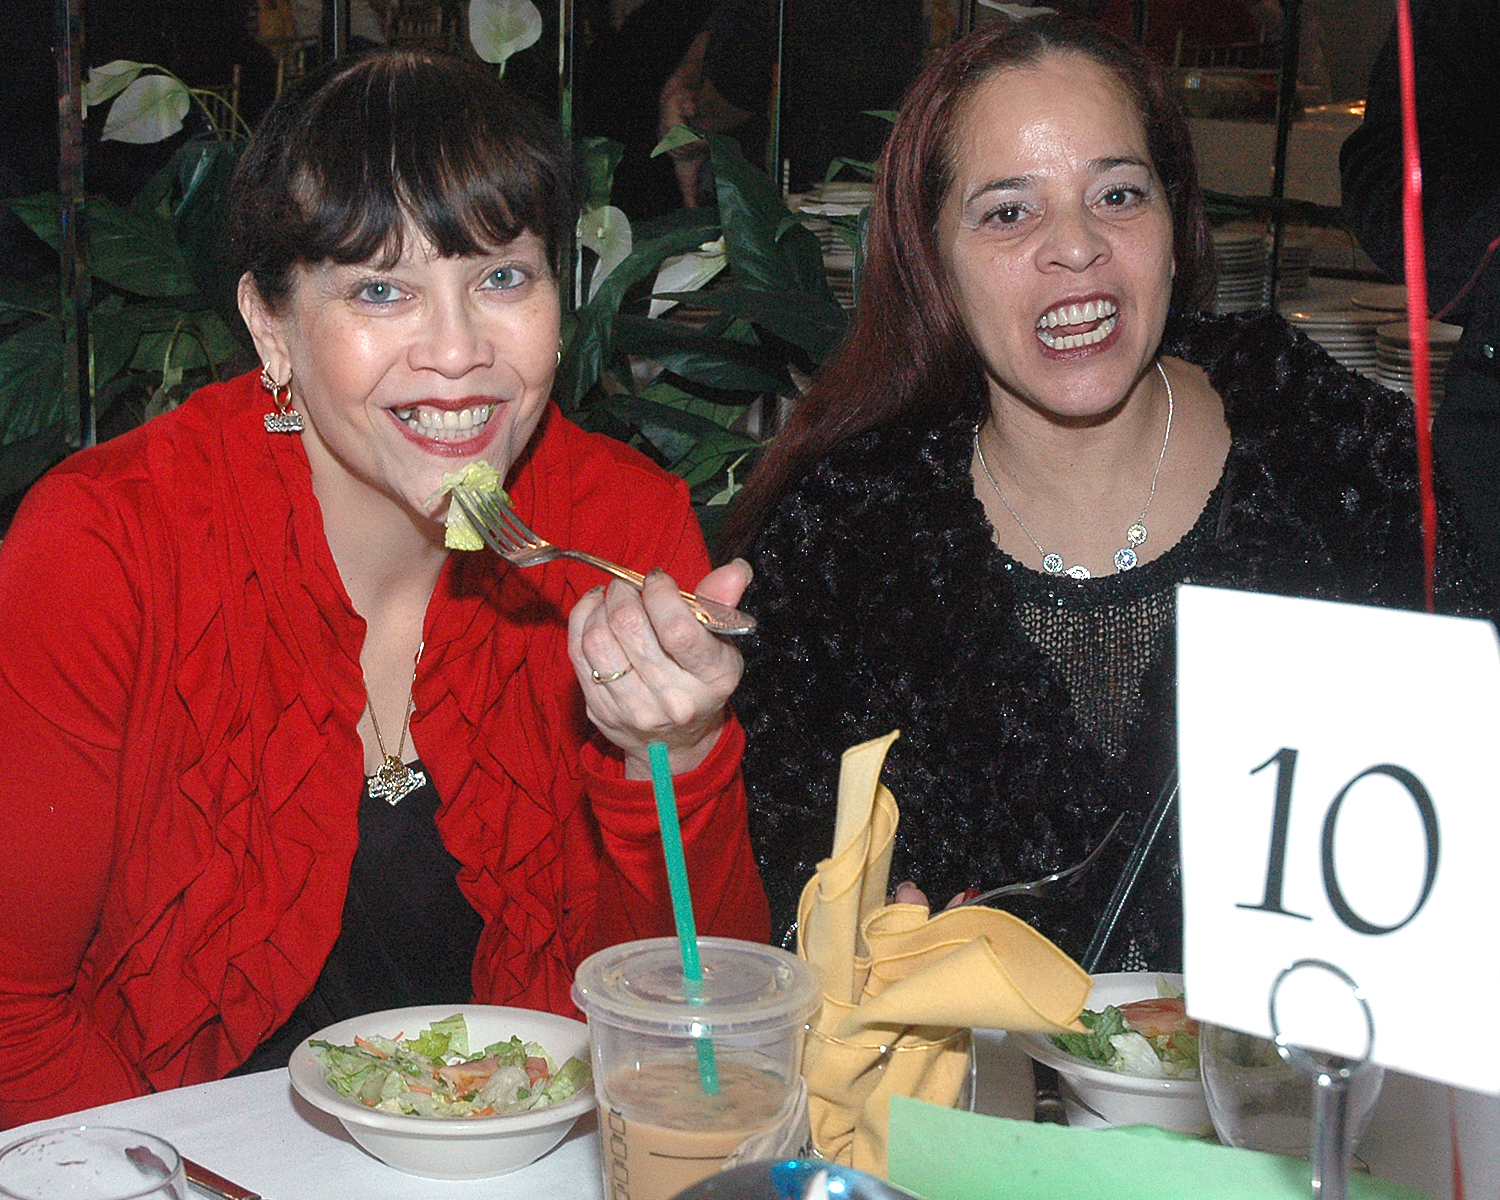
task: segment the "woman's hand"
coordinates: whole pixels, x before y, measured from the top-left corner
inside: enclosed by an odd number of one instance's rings
[[[588,592],[575,606],[569,619],[569,652],[582,689],[590,719],[610,741],[625,751],[627,778],[645,779],[650,776],[647,747],[652,740],[665,742],[674,775],[698,767],[714,745],[724,724],[726,704],[742,676],[743,660],[737,648],[703,628],[679,594],[676,582],[658,569],[647,576],[642,592],[620,581]],[[699,595],[734,606],[752,578],[749,564],[738,558],[705,576],[695,589]]]
[[[927,896],[914,882],[906,881],[898,885],[891,899],[891,903],[918,905],[924,907],[930,907]],[[952,909],[965,903],[979,894],[979,888],[971,888],[957,894],[950,900],[945,909]]]

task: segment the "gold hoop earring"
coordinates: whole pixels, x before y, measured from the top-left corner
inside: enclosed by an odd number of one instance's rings
[[[264,423],[267,433],[284,434],[300,434],[304,428],[303,416],[292,406],[292,376],[290,372],[285,382],[277,383],[271,375],[269,364],[265,364],[260,375],[260,386],[270,397],[274,406],[274,412],[264,414]]]

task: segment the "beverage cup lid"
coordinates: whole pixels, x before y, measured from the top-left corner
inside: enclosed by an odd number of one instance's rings
[[[593,954],[578,967],[572,990],[573,1001],[591,1019],[644,1034],[688,1037],[752,1035],[804,1024],[822,1000],[816,972],[805,962],[780,948],[734,939],[702,937],[697,940],[704,974],[698,1002],[690,998],[677,939],[665,937],[621,944]]]

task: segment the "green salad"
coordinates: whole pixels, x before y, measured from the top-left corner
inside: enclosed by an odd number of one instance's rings
[[[1052,1043],[1065,1052],[1111,1070],[1148,1078],[1197,1078],[1199,1074],[1198,1023],[1186,1015],[1183,996],[1164,979],[1157,983],[1161,996],[1120,1006],[1106,1006],[1102,1011],[1084,1010],[1078,1017],[1088,1032],[1051,1035]]]
[[[501,486],[501,479],[495,468],[485,460],[476,460],[467,464],[458,471],[445,473],[442,477],[437,495],[447,494],[456,486],[463,486],[477,492],[495,495],[500,502],[509,506],[509,496]],[[445,543],[446,548],[480,552],[486,544],[457,503],[450,503],[446,520]]]
[[[559,1067],[538,1042],[525,1042],[515,1036],[471,1053],[465,1018],[459,1013],[424,1028],[416,1038],[355,1037],[353,1047],[315,1040],[310,1043],[322,1063],[327,1082],[340,1093],[380,1111],[410,1115],[447,1118],[511,1115],[552,1105],[571,1097],[590,1082],[590,1070],[586,1062],[572,1056]]]

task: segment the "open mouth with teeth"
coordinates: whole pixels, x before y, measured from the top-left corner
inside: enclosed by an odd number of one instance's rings
[[[1036,322],[1036,336],[1049,349],[1061,351],[1086,347],[1100,343],[1113,332],[1117,324],[1117,305],[1108,299],[1099,299],[1080,304],[1063,304],[1045,313]]]
[[[472,440],[485,426],[495,411],[495,404],[480,404],[455,410],[420,404],[391,410],[396,417],[415,435],[435,440],[455,442]]]

